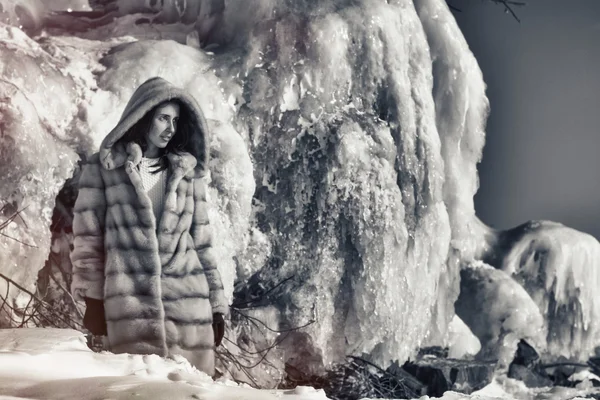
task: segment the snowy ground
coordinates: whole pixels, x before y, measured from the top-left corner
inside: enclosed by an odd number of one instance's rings
[[[286,391],[258,390],[229,381],[215,382],[205,374],[194,369],[184,360],[164,359],[154,355],[116,355],[108,353],[95,353],[88,349],[84,335],[74,330],[44,329],[0,329],[0,399],[106,399],[116,400],[137,398],[142,399],[217,399],[221,400],[246,399],[259,399],[314,400],[327,398],[323,391],[302,387]]]
[[[148,356],[104,353],[95,353],[88,349],[83,333],[71,330],[37,328],[33,329],[10,329],[0,330],[0,399],[19,399],[78,400],[85,399],[120,400],[136,398],[143,399],[214,399],[225,400],[258,399],[308,400],[327,399],[324,391],[302,386],[292,390],[259,390],[229,381],[214,381],[205,374],[196,370],[183,359],[165,359],[152,354]],[[592,393],[599,393],[586,384],[574,389],[554,388],[529,389],[516,380],[500,379],[481,390],[469,396],[448,391],[441,399],[448,400],[470,399],[477,400],[510,399],[552,400],[572,399]]]

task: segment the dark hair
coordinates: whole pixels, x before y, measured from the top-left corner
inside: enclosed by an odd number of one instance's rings
[[[147,134],[150,129],[156,110],[161,107],[170,102],[178,104],[180,109],[179,116],[175,133],[164,149],[158,163],[151,167],[155,167],[153,173],[159,172],[169,167],[169,159],[165,156],[169,153],[174,153],[179,154],[185,151],[190,153],[196,157],[201,157],[190,144],[190,140],[196,128],[193,123],[190,113],[186,105],[177,99],[172,99],[159,104],[150,110],[123,135],[117,142],[126,146],[127,143],[134,142],[138,144],[144,153],[148,149]]]

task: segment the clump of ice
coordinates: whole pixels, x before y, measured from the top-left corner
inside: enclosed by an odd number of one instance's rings
[[[502,271],[480,262],[464,268],[461,272],[461,292],[455,305],[457,314],[471,329],[481,341],[481,352],[477,355],[484,359],[498,359],[500,369],[506,369],[513,358],[520,339],[526,339],[539,351],[545,350],[545,332],[544,318],[537,306],[522,286]]]
[[[0,272],[22,286],[31,291],[39,269],[43,266],[50,247],[50,234],[49,229],[56,195],[66,180],[71,176],[78,157],[66,141],[64,130],[72,116],[75,98],[70,91],[74,82],[63,74],[62,64],[41,50],[40,46],[18,29],[3,25],[0,29],[0,39],[3,43],[0,55],[3,61],[0,71],[2,78],[0,82],[0,205],[2,222],[13,220],[3,226],[0,238]],[[30,299],[23,292],[19,292],[14,285],[8,290],[6,281],[0,278],[0,289],[10,305],[17,308],[23,308]],[[15,296],[20,296],[14,304]]]
[[[548,354],[553,358],[559,356],[584,360],[595,352],[595,348],[600,344],[600,304],[597,293],[600,283],[600,272],[598,265],[600,258],[600,243],[592,236],[550,221],[533,221],[503,233],[502,242],[506,250],[498,263],[499,267],[522,285],[545,316],[547,331]]]
[[[449,358],[463,359],[475,356],[481,349],[481,344],[478,338],[473,333],[469,327],[455,314],[450,324],[448,331],[448,341],[447,341],[449,350],[448,355]]]

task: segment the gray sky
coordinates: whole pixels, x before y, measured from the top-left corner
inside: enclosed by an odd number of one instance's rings
[[[527,6],[516,8],[521,23],[517,22],[499,6],[487,1],[454,0],[452,4],[461,9],[455,16],[473,52],[478,60],[488,87],[487,93],[491,104],[483,162],[479,165],[480,189],[474,200],[477,214],[486,224],[499,228],[509,228],[531,219],[545,219],[557,221],[600,238],[600,111],[600,0],[526,0]]]

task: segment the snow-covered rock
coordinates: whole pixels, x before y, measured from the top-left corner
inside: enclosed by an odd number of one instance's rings
[[[544,318],[537,306],[522,286],[505,273],[486,264],[479,262],[466,267],[461,272],[461,291],[458,299],[455,304],[457,314],[469,327],[481,342],[481,352],[477,355],[483,359],[494,358],[499,360],[500,368],[507,367],[513,357],[520,339],[526,339],[540,351],[545,350],[545,332]]]
[[[600,343],[600,299],[597,292],[600,287],[600,243],[592,236],[550,221],[531,221],[512,229],[501,233],[499,237],[499,246],[496,263],[499,268],[522,285],[536,304],[544,317],[547,331],[547,351],[549,356],[553,358],[560,356],[586,361],[589,356],[595,354],[595,349]]]
[[[0,57],[3,61],[0,67],[0,157],[0,220],[2,224],[0,239],[0,272],[28,290],[35,292],[33,285],[50,249],[50,226],[55,197],[67,178],[71,177],[78,158],[74,150],[67,142],[76,142],[75,138],[67,138],[64,129],[76,110],[73,81],[64,74],[66,66],[59,60],[44,52],[40,45],[31,40],[19,29],[3,25],[0,29],[0,41],[4,44],[0,50]],[[0,290],[3,298],[8,293],[8,302],[11,307],[24,308],[31,298],[12,285],[9,289],[7,280],[0,278]],[[11,318],[17,316],[3,314],[0,326],[6,326]]]
[[[473,333],[467,325],[462,321],[458,315],[455,315],[450,324],[448,331],[448,357],[459,359],[474,356],[481,350],[481,344],[478,338]]]

